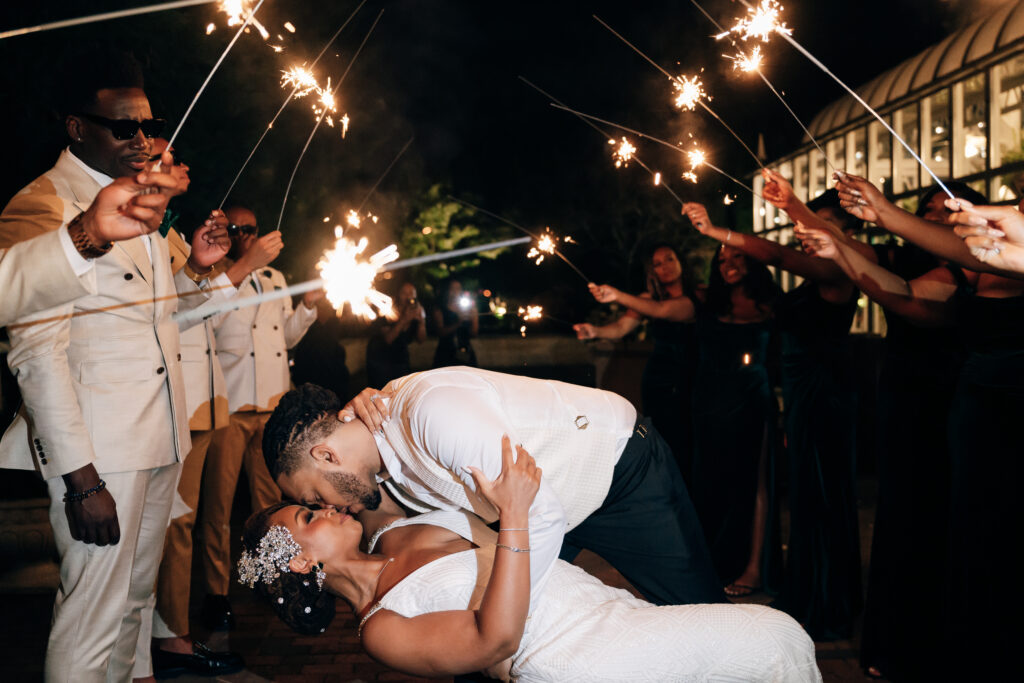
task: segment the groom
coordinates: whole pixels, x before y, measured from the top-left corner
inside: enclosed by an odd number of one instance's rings
[[[558,555],[570,562],[584,547],[598,554],[618,569],[647,599],[659,605],[725,601],[694,508],[669,448],[647,419],[638,420],[635,408],[622,397],[602,390],[463,367],[452,367],[417,373],[394,380],[378,395],[367,389],[342,412],[339,399],[330,391],[309,383],[284,395],[266,426],[262,448],[268,468],[285,495],[307,504],[345,507],[352,513],[378,508],[381,484],[401,503],[415,510],[466,509],[493,523],[498,514],[476,491],[467,466],[476,467],[493,480],[501,471],[500,436],[505,433],[531,453],[545,474],[530,513],[531,585],[537,587]],[[351,419],[355,411],[363,421]]]

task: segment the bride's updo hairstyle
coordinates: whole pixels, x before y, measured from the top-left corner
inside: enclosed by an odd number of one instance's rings
[[[324,632],[335,616],[335,595],[319,588],[314,573],[300,574],[282,571],[270,581],[257,580],[252,587],[257,594],[269,600],[279,618],[289,627],[303,635],[317,635]],[[261,542],[271,529],[270,519],[276,512],[294,503],[278,503],[252,515],[244,525],[242,541],[244,551],[251,555],[259,554]]]

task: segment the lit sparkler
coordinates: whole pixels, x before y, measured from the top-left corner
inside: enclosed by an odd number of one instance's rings
[[[543,307],[539,305],[528,305],[525,307],[519,307],[518,314],[524,322],[528,322],[540,320],[543,316]]]
[[[746,3],[748,8],[748,13],[745,17],[739,18],[733,28],[720,34],[715,38],[720,39],[732,33],[738,34],[745,41],[755,37],[765,43],[774,32],[783,35],[791,35],[792,31],[781,20],[782,7],[777,0],[761,0],[756,8]]]
[[[608,145],[619,145],[613,150],[612,155],[616,168],[627,166],[632,159],[637,148],[623,136],[620,143],[613,139],[609,139]]]
[[[535,264],[538,265],[544,261],[546,255],[552,255],[556,253],[556,243],[553,235],[546,229],[545,233],[537,238],[536,242],[527,254],[527,258],[534,259]]]
[[[349,127],[350,119],[349,114],[345,113],[340,120],[341,126],[341,134],[343,139],[345,138]]]
[[[706,156],[704,152],[698,149],[695,149],[688,152],[687,153],[688,160],[692,168],[695,169],[706,163]]]
[[[653,179],[653,183],[656,187],[657,186],[661,183],[661,173],[657,171],[654,175]]]
[[[691,111],[695,109],[697,105],[702,103],[701,100],[706,99],[707,95],[698,76],[689,77],[685,76],[678,76],[672,80],[673,87],[676,89],[677,93],[674,103],[676,107],[684,110]]]
[[[252,9],[253,5],[256,4],[255,0],[220,0],[218,9],[227,15],[227,27],[233,27],[243,24],[249,14],[254,13]],[[266,28],[257,20],[254,17],[249,23],[256,28],[264,40],[269,39],[270,35]]]
[[[387,317],[393,313],[392,299],[374,288],[374,279],[384,266],[398,259],[398,248],[393,244],[373,254],[366,260],[362,256],[368,245],[368,239],[364,237],[355,243],[343,236],[341,225],[335,229],[337,240],[333,248],[328,250],[317,264],[327,299],[340,314],[346,304],[355,315],[372,320],[377,317],[375,309]]]
[[[742,71],[746,73],[755,72],[759,72],[763,59],[760,46],[755,46],[749,55],[741,51],[734,55],[722,55],[732,61],[734,70]]]
[[[698,182],[698,177],[695,172],[691,171],[682,172],[681,177],[695,184]]]
[[[347,216],[346,221],[349,226],[353,228],[360,228],[361,219],[357,211],[353,209],[348,212]]]
[[[303,66],[296,66],[282,72],[281,84],[282,88],[290,86],[294,89],[291,97],[298,98],[302,98],[314,91],[319,93],[321,89],[314,75],[310,69]]]

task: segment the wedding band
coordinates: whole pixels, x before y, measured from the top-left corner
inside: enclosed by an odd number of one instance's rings
[[[375,394],[370,397],[371,402],[372,401],[375,401],[380,397],[379,394]]]

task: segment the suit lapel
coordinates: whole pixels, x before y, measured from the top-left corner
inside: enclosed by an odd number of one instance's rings
[[[116,248],[120,249],[128,256],[135,266],[140,276],[149,283],[153,284],[153,268],[146,250],[145,246],[142,242],[143,237],[138,237],[127,240],[120,241],[115,244]]]

